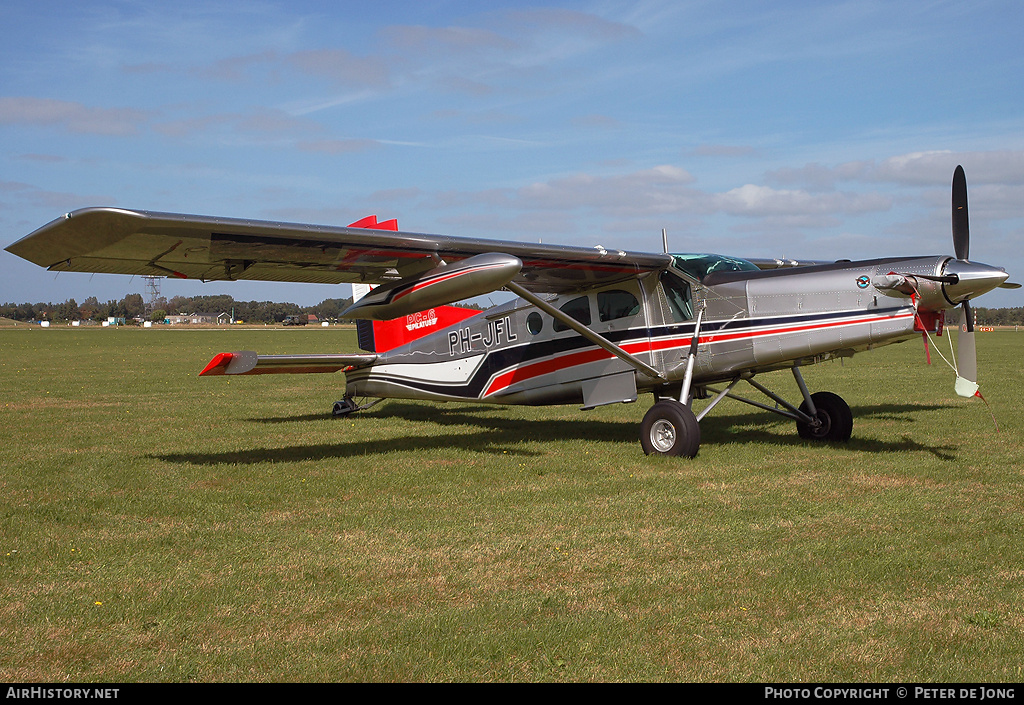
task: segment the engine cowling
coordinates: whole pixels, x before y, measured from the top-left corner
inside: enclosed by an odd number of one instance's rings
[[[1013,286],[1005,284],[1008,275],[1003,268],[946,257],[939,260],[931,272],[925,267],[908,267],[900,271],[890,271],[886,274],[880,273],[872,278],[871,282],[875,288],[886,295],[907,298],[915,297],[921,310],[937,311],[952,308],[965,301],[1002,286]]]

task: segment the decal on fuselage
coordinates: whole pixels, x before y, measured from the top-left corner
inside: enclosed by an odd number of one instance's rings
[[[407,315],[405,327],[409,332],[423,328],[437,325],[438,320],[434,307],[426,311]]]
[[[518,337],[515,332],[508,315],[488,322],[484,332],[473,332],[472,327],[462,327],[449,331],[448,335],[449,351],[450,356],[472,352],[476,343],[482,343],[485,349],[516,341]]]

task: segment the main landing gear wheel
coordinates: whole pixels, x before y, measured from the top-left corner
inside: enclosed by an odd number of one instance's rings
[[[685,405],[673,400],[662,400],[653,405],[645,415],[641,425],[641,444],[645,453],[659,455],[693,458],[697,455],[700,443],[700,427],[693,412]]]
[[[853,425],[853,416],[849,406],[840,396],[830,392],[818,392],[810,395],[816,410],[816,424],[811,424],[797,421],[796,426],[800,437],[806,440],[811,440],[831,442],[845,442],[850,439]],[[806,401],[800,405],[800,412],[809,415],[808,405]]]

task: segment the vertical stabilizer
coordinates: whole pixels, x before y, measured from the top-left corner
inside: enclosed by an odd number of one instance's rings
[[[479,313],[479,310],[445,305],[386,321],[356,320],[358,347],[366,352],[381,353],[443,329]],[[375,215],[370,215],[353,223],[348,227],[398,231],[397,220],[378,222]],[[364,283],[352,283],[353,304],[366,296],[374,287]]]
[[[382,353],[453,325],[480,313],[480,310],[447,305],[434,307],[428,310],[386,321],[359,321],[359,323],[371,324],[373,351],[363,347],[361,337],[360,348],[372,352]]]
[[[372,322],[364,320],[358,320],[356,325],[358,345],[360,349],[369,352],[377,352]],[[382,222],[378,222],[376,215],[370,215],[351,223],[349,227],[398,231],[397,219]],[[352,285],[353,297],[353,303],[366,296],[373,287],[369,284],[355,283]]]

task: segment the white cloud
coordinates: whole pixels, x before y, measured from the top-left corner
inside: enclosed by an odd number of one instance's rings
[[[963,151],[936,150],[900,154],[877,161],[854,161],[831,166],[815,163],[806,164],[802,167],[777,169],[768,173],[765,178],[771,183],[799,184],[814,190],[824,190],[834,188],[837,182],[892,183],[907,186],[937,186],[950,184],[953,171],[957,165],[963,165],[970,184],[999,183],[1024,184],[1024,150]]]
[[[332,139],[317,140],[300,142],[296,145],[301,151],[315,153],[319,153],[335,155],[356,152],[360,152],[380,147],[380,143],[374,140],[362,139],[350,139],[346,140]]]
[[[694,177],[687,170],[671,165],[662,165],[652,168],[619,174],[601,175],[579,173],[534,183],[515,189],[491,189],[461,194],[447,193],[444,205],[448,207],[471,204],[525,211],[539,210],[559,212],[586,211],[600,217],[648,217],[653,215],[681,217],[724,215],[749,219],[768,218],[808,227],[834,226],[838,217],[886,211],[892,208],[893,200],[885,194],[844,192],[814,193],[802,190],[783,190],[761,185],[749,184],[719,193],[694,188]]]
[[[956,164],[963,165],[970,184],[993,183],[1009,183],[1024,184],[1024,150],[999,150],[997,151],[973,152],[936,151],[913,153],[894,157],[884,160],[868,176],[875,180],[918,185],[949,184]]]
[[[581,173],[544,182],[534,183],[516,190],[512,202],[522,207],[561,210],[588,208],[607,213],[631,213],[672,212],[696,205],[697,200],[688,186],[694,179],[686,170],[670,165],[662,165],[632,173],[604,176]]]
[[[115,204],[115,200],[107,196],[76,194],[46,190],[30,184],[20,182],[0,181],[0,196],[6,195],[16,202],[55,212],[65,212],[76,207],[89,204],[103,203],[111,205]]]
[[[349,86],[359,86],[386,87],[391,83],[390,70],[385,61],[377,57],[359,57],[342,48],[331,48],[295,52],[285,58],[286,63],[300,72],[324,78],[334,84]]]
[[[456,26],[436,27],[405,25],[394,25],[382,29],[382,36],[388,46],[393,51],[420,53],[436,58],[440,51],[446,55],[455,54],[466,54],[476,56],[497,51],[510,51],[519,48],[519,43],[492,30]]]
[[[706,157],[751,157],[757,155],[757,150],[751,146],[739,145],[709,144],[705,144],[695,147],[690,153],[695,156]]]
[[[732,215],[739,215],[747,217],[836,214],[856,214],[889,210],[893,204],[891,198],[880,194],[836,193],[815,194],[800,190],[779,190],[766,186],[748,184],[719,195],[715,200],[722,212]]]
[[[41,125],[54,127],[74,133],[115,136],[136,135],[152,116],[153,112],[131,108],[107,108],[91,107],[75,102],[47,98],[21,97],[0,97],[0,124]]]

